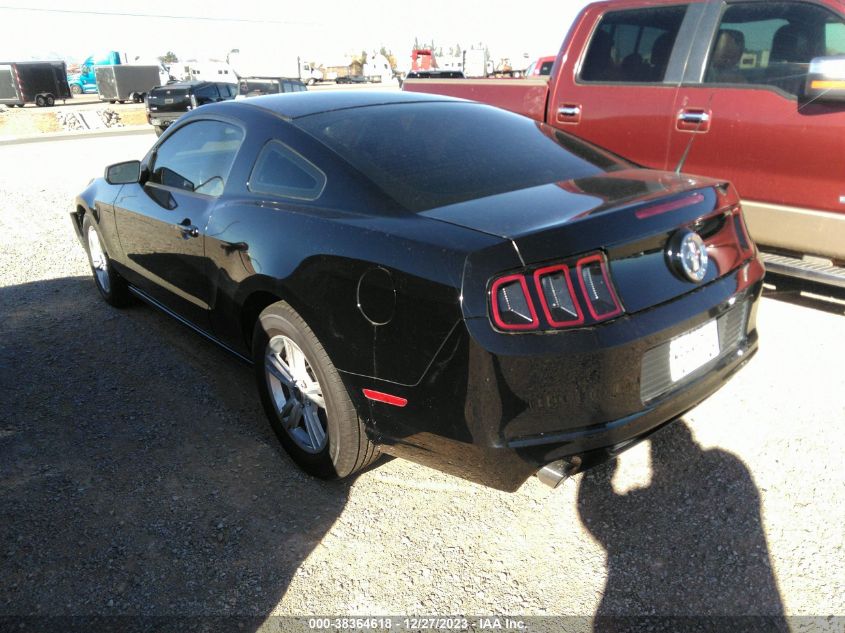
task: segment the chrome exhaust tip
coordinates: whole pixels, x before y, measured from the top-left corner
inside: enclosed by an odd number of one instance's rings
[[[536,474],[537,478],[544,484],[554,489],[560,486],[564,481],[577,472],[580,465],[580,459],[574,457],[571,462],[563,459],[548,464],[539,470]]]

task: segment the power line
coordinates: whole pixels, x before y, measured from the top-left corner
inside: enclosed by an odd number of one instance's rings
[[[126,17],[145,18],[202,21],[259,24],[298,25],[316,26],[318,23],[299,21],[245,18],[231,17],[221,17],[178,15],[131,13],[132,12],[81,10],[76,10],[45,8],[37,8],[0,5],[0,10],[10,10],[49,13],[84,15],[92,15],[114,17]]]

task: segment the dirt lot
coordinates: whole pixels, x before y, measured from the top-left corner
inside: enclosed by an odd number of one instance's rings
[[[845,615],[844,393],[845,305],[789,293],[770,293],[760,309],[761,352],[723,391],[613,464],[578,476],[554,492],[532,479],[515,494],[500,493],[401,460],[383,461],[348,484],[323,483],[301,474],[280,450],[261,412],[248,368],[165,316],[139,304],[118,312],[100,301],[67,216],[72,197],[109,162],[141,156],[154,139],[152,134],[0,146],[0,244],[0,615],[254,616],[234,629],[253,630],[270,615],[489,614],[580,616],[552,622],[550,630],[592,630],[594,615],[770,615],[766,630],[843,630],[844,620],[803,620],[793,616]]]

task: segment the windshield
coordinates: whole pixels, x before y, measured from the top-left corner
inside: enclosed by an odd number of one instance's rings
[[[385,105],[346,109],[298,118],[295,123],[337,153],[406,209],[416,212],[534,186],[594,176],[632,166],[617,157],[530,119],[485,105],[459,102],[432,102]]]

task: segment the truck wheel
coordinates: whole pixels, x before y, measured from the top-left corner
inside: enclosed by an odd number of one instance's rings
[[[42,95],[37,95],[35,101],[37,107],[44,107],[46,104],[46,98]]]
[[[115,104],[116,102],[116,100],[109,100],[110,105],[111,104]]]
[[[53,107],[55,104],[55,99],[53,95],[49,94],[46,97],[46,106],[49,107]]]
[[[71,84],[70,89],[71,93],[74,95],[78,95],[82,93],[82,90],[80,86],[76,84]]]
[[[164,128],[160,126],[153,126],[154,128],[155,133],[157,137],[160,137],[164,131],[165,128]]]

